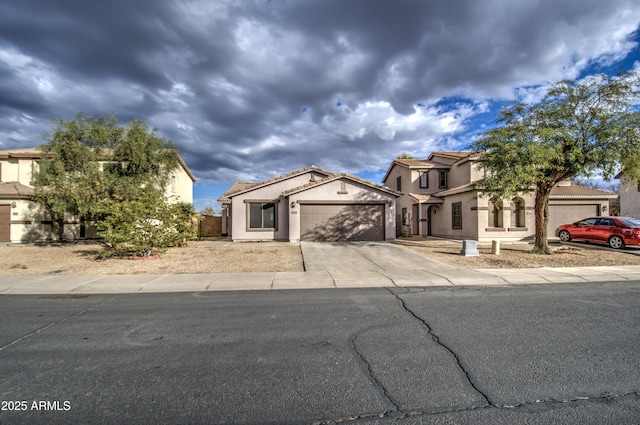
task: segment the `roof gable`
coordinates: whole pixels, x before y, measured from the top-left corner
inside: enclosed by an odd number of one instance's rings
[[[474,159],[475,157],[475,153],[470,151],[435,151],[430,154],[428,160],[438,160],[436,158],[441,158],[443,162],[447,164],[452,165],[458,162],[462,162]]]
[[[323,174],[328,177],[336,175],[334,173],[314,166],[304,168],[260,182],[248,183],[236,183],[219,198],[219,200],[225,198],[230,200],[233,197],[239,195],[267,186],[310,172],[316,172],[320,174]],[[236,190],[232,189],[236,188]]]
[[[359,177],[345,173],[340,174],[335,174],[326,178],[313,182],[308,183],[302,186],[290,189],[282,193],[283,196],[287,196],[329,183],[338,180],[348,180],[376,190],[384,192],[392,195],[398,197],[403,194],[386,186],[377,184]]]
[[[422,169],[445,168],[449,170],[450,166],[446,164],[434,161],[429,160],[413,159],[395,159],[389,167],[382,180],[384,182],[386,181],[394,166],[401,166],[405,168],[418,170]]]

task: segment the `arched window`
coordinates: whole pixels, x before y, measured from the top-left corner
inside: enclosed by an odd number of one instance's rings
[[[489,203],[489,207],[488,212],[489,215],[488,219],[488,223],[489,227],[498,228],[503,228],[503,217],[502,200],[490,200]]]
[[[525,227],[525,206],[524,201],[521,197],[517,197],[512,199],[510,204],[511,208],[511,227]]]

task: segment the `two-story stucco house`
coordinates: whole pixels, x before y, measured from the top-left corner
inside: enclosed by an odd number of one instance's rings
[[[396,236],[395,210],[396,198],[401,194],[389,188],[345,173],[338,174],[312,166],[260,182],[235,183],[217,200],[223,204],[223,234],[229,235],[233,241],[263,241],[276,240],[296,242],[301,241],[356,241],[393,240]]]
[[[477,166],[475,153],[468,152],[433,152],[426,160],[397,159],[392,162],[383,179],[384,184],[403,194],[397,201],[396,231],[398,235],[440,236],[460,239],[487,240],[520,240],[534,235],[534,194],[530,193],[503,200],[495,204],[473,187],[474,183],[482,179],[485,174]],[[559,225],[576,221],[581,218],[608,213],[609,199],[614,199],[616,194],[573,185],[567,180],[553,189],[549,204],[549,236],[555,236],[555,230]]]
[[[32,242],[40,240],[55,239],[59,236],[52,231],[52,223],[50,219],[32,199],[33,194],[32,177],[38,166],[38,161],[41,156],[41,151],[36,148],[20,148],[22,149],[0,150],[0,242],[10,242],[15,243]],[[179,158],[180,166],[173,172],[166,194],[168,202],[178,202],[193,203],[193,185],[195,178],[180,156]],[[68,216],[64,223],[65,237],[69,240],[76,238],[91,238],[96,237],[95,228],[79,221],[75,217]]]

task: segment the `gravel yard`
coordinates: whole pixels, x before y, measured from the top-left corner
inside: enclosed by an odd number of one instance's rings
[[[397,239],[396,243],[406,248],[436,260],[459,268],[470,269],[526,268],[547,267],[570,267],[640,265],[640,248],[627,248],[622,250],[614,251],[604,246],[579,242],[568,244],[563,244],[551,241],[550,245],[555,254],[551,255],[532,254],[533,243],[500,243],[500,255],[493,255],[491,249],[491,243],[478,243],[479,257],[465,257],[460,254],[462,247],[462,241],[455,241],[432,238],[411,237]]]
[[[156,259],[142,260],[131,260],[127,258],[113,258],[105,260],[95,260],[102,246],[97,243],[60,244],[41,246],[27,245],[21,246],[0,246],[0,275],[31,275],[48,274],[71,275],[98,274],[163,274],[208,273],[263,272],[290,271],[304,271],[300,247],[287,243],[236,243],[220,241],[196,241],[190,243],[187,247],[171,248]]]
[[[294,244],[273,242],[259,243],[234,243],[223,240],[191,242],[187,247],[170,249],[153,260],[134,260],[119,258],[96,260],[101,245],[92,243],[10,246],[0,246],[0,275],[44,275],[48,274],[71,275],[98,274],[158,274],[304,271],[300,247]],[[640,256],[623,251],[613,251],[589,244],[553,245],[557,252],[550,256],[531,254],[532,244],[524,243],[501,244],[501,255],[491,255],[491,244],[479,244],[480,257],[464,257],[460,255],[462,242],[428,238],[399,238],[396,244],[439,261],[461,268],[472,269],[505,268],[640,265]],[[640,252],[636,249],[631,248],[626,251]]]

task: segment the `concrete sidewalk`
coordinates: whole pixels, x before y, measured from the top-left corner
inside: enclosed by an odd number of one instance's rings
[[[436,286],[505,285],[595,282],[614,281],[640,281],[640,266],[512,269],[464,270],[446,266],[429,270],[353,270],[259,273],[176,274],[166,275],[76,275],[0,276],[0,294],[59,294],[63,295],[137,293],[225,291],[232,290],[269,290],[331,288],[402,287]]]

